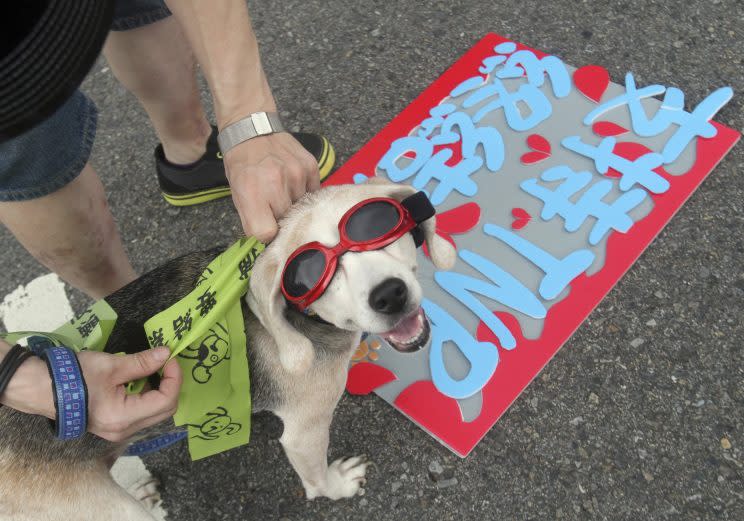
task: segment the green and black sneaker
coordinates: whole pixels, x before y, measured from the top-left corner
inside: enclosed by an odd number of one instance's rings
[[[165,200],[172,205],[177,206],[195,205],[230,195],[231,191],[225,173],[222,156],[217,143],[217,130],[215,126],[208,140],[205,154],[197,161],[188,165],[178,165],[170,163],[165,157],[162,145],[158,145],[155,150],[156,169],[161,192]],[[318,163],[321,181],[327,178],[331,172],[335,163],[335,152],[329,141],[321,135],[308,133],[292,133],[302,146],[314,156]]]

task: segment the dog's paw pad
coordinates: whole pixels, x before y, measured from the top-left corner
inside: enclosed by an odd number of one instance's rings
[[[352,364],[364,361],[375,361],[379,359],[379,355],[377,352],[381,347],[380,341],[372,340],[370,341],[366,340],[362,340],[352,356]]]

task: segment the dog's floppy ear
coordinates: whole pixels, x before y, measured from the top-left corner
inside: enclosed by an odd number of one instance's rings
[[[268,247],[257,257],[253,270],[247,300],[250,307],[261,323],[270,333],[278,347],[280,364],[289,372],[297,374],[306,372],[313,363],[314,353],[310,340],[295,329],[288,321],[285,315],[286,303],[280,288],[283,263],[277,253],[278,243]]]
[[[429,253],[433,263],[438,269],[445,270],[451,269],[455,263],[457,255],[456,249],[446,240],[436,233],[436,216],[421,223],[419,226],[424,232],[424,239]]]
[[[422,222],[418,227],[424,232],[424,239],[429,253],[433,263],[438,269],[447,270],[451,269],[455,263],[457,255],[455,248],[451,244],[436,233],[436,216]],[[386,191],[386,195],[400,201],[418,192],[413,186],[393,183],[379,176],[368,179],[367,184],[374,185],[382,185]]]

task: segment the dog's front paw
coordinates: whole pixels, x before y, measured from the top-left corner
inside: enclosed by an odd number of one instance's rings
[[[158,480],[151,475],[140,458],[131,456],[119,458],[111,469],[111,473],[114,480],[141,504],[156,519],[161,520],[165,520],[165,512],[161,506],[162,500],[158,489],[160,484]]]
[[[308,500],[323,496],[335,500],[352,497],[359,494],[363,491],[362,487],[366,482],[365,476],[367,468],[371,463],[365,455],[344,459],[339,459],[330,464],[328,468],[326,483],[322,489],[313,487],[306,488]]]
[[[159,490],[160,482],[155,478],[151,476],[150,479],[144,481],[136,484],[130,491],[131,495],[150,511],[161,505],[162,501]]]

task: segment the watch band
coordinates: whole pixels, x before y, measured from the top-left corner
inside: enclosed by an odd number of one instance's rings
[[[223,155],[232,148],[238,144],[256,137],[284,131],[284,128],[276,112],[256,112],[247,117],[229,125],[220,131],[217,138],[220,149]]]

